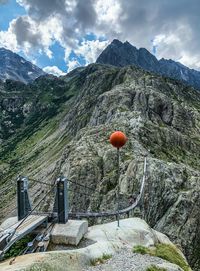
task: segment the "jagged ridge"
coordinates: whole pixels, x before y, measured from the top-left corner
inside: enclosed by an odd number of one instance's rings
[[[163,58],[159,60],[146,49],[142,48],[138,49],[132,45],[128,42],[123,43],[119,40],[115,39],[100,55],[97,59],[96,63],[108,64],[121,67],[129,65],[135,65],[149,71],[155,72],[155,73],[183,81],[188,84],[196,88],[200,89],[200,72],[193,69],[190,69],[178,62],[171,60],[167,60]]]

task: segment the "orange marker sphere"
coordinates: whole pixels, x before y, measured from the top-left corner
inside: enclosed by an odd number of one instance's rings
[[[122,148],[120,147],[124,146],[127,141],[127,137],[126,136],[123,132],[119,131],[115,131],[117,132],[112,133],[110,137],[110,142],[113,146],[117,148]]]

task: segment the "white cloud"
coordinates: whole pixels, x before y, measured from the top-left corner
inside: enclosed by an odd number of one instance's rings
[[[122,13],[122,10],[121,5],[119,0],[97,0],[94,5],[95,7],[96,13],[98,14],[97,21],[97,25],[99,25],[100,26],[99,29],[103,28],[101,26],[104,25],[107,27],[105,28],[103,34],[105,34],[105,31],[113,31],[120,32],[121,30],[119,18]]]
[[[109,43],[108,40],[104,41],[95,40],[89,41],[91,40],[83,40],[80,45],[75,51],[76,54],[85,58],[86,62],[86,64],[95,62],[98,56],[101,52],[108,44]]]
[[[77,62],[79,61],[75,59],[73,60],[69,60],[67,63],[68,68],[68,72],[69,72],[74,69],[80,66],[81,66],[79,62]]]
[[[8,31],[0,31],[0,47],[5,47],[7,49],[11,50],[15,52],[19,51],[19,47],[17,41],[16,36],[12,31],[12,27],[13,23],[17,20],[13,20],[9,25],[9,27]]]
[[[200,70],[200,58],[196,56],[194,56],[190,54],[184,53],[183,51],[183,54],[178,61],[185,65],[185,66],[196,69],[196,70]]]
[[[200,69],[200,55],[196,55],[191,52],[190,52],[189,48],[185,48],[183,45],[183,41],[189,44],[192,36],[192,32],[189,26],[187,25],[180,25],[176,30],[176,32],[168,32],[168,34],[162,34],[156,35],[153,41],[153,45],[157,47],[157,57],[159,58],[163,57],[168,59],[170,55],[170,58],[176,61],[178,61],[187,66],[191,68]]]
[[[44,51],[49,58],[52,58],[52,51],[48,48],[54,43],[52,42],[57,41],[62,44],[62,37],[63,31],[62,24],[59,19],[58,17],[52,17],[47,20],[43,22],[38,25],[38,30],[40,34],[41,39],[41,43]]]
[[[67,61],[72,50],[78,54],[85,57],[87,63],[95,61],[96,57],[103,48],[106,43],[98,40],[98,37],[105,35],[110,42],[114,37],[123,41],[127,40],[137,47],[144,47],[151,51],[152,47],[151,41],[153,37],[153,46],[156,46],[156,52],[158,58],[164,57],[182,61],[191,67],[200,68],[199,62],[200,58],[200,37],[199,26],[200,22],[199,11],[199,0],[188,1],[188,0],[165,1],[155,0],[96,0],[62,0],[56,1],[42,0],[17,0],[18,3],[25,8],[27,12],[27,16],[20,16],[11,22],[8,31],[0,31],[0,45],[8,48],[16,52],[22,50],[28,55],[33,54],[34,51],[46,54],[49,58],[53,58],[51,47],[56,40],[65,50],[65,60]],[[80,42],[89,32],[93,33],[97,36],[97,40],[93,41],[88,41],[84,40]],[[69,69],[74,66],[78,65],[75,59],[69,62]]]
[[[66,75],[65,74],[65,73],[56,66],[45,66],[47,67],[43,68],[43,71],[47,73],[52,74],[56,76]]]

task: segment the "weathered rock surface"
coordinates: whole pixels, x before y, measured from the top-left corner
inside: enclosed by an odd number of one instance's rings
[[[37,89],[45,87],[45,95],[51,94],[57,102],[51,101],[50,105],[59,103],[54,112],[51,106],[47,114],[39,117],[33,114],[34,121],[26,125],[22,124],[9,139],[5,139],[0,151],[0,174],[4,183],[0,189],[10,187],[9,192],[2,194],[0,205],[1,217],[5,217],[14,207],[15,186],[9,181],[19,174],[30,176],[35,179],[52,183],[61,172],[70,179],[89,186],[93,191],[84,190],[85,195],[81,194],[82,188],[70,183],[69,201],[71,210],[84,211],[88,210],[99,211],[116,209],[117,174],[116,169],[117,160],[116,151],[109,143],[108,139],[112,131],[116,129],[124,131],[129,140],[121,151],[120,164],[120,207],[129,206],[129,197],[134,193],[138,193],[143,171],[144,154],[147,155],[147,183],[145,191],[143,214],[150,226],[169,235],[175,243],[181,245],[187,258],[194,269],[199,271],[200,265],[200,200],[200,174],[199,169],[200,147],[200,93],[174,80],[160,77],[133,67],[119,68],[93,64],[85,68],[80,68],[61,78],[55,80],[49,77],[36,81]],[[49,188],[30,181],[30,192],[32,196],[33,205]],[[40,210],[52,210],[54,195],[44,200]],[[36,98],[41,97],[46,101],[40,91]],[[56,84],[60,86],[59,91],[55,91]]]
[[[94,244],[88,246],[80,249],[41,253],[17,257],[12,267],[9,265],[9,261],[0,264],[0,270],[9,271],[13,270],[17,271],[21,270],[32,270],[28,268],[31,266],[33,270],[37,268],[46,271],[54,271],[83,270],[94,270],[92,269],[87,269],[90,262],[103,257],[103,255],[114,255],[121,250],[129,251],[128,255],[125,254],[124,262],[129,262],[129,270],[136,270],[140,271],[147,270],[145,268],[153,264],[160,266],[165,266],[167,271],[182,271],[182,269],[176,265],[155,257],[149,257],[148,255],[142,256],[136,256],[131,251],[133,246],[140,245],[147,247],[154,246],[159,242],[160,234],[151,229],[146,223],[145,221],[138,218],[132,218],[128,219],[120,220],[120,227],[117,227],[117,222],[113,222],[105,224],[89,227],[89,231],[85,236],[86,239],[92,240]],[[161,234],[166,243],[172,245],[169,239]],[[76,265],[73,264],[76,258]],[[136,266],[139,269],[135,269]],[[101,268],[96,270],[102,270]],[[138,258],[139,260],[139,266],[138,263]]]

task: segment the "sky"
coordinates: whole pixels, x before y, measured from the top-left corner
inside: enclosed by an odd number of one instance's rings
[[[200,0],[0,0],[0,47],[4,47],[17,53],[35,64],[47,72],[57,75],[61,75],[68,72],[76,67],[85,65],[94,62],[103,49],[114,39],[118,39],[123,42],[128,41],[138,48],[143,47],[147,49],[159,59],[161,58],[172,59],[180,62],[189,67],[200,71]]]

